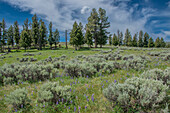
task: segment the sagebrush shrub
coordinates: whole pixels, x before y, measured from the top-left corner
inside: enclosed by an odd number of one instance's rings
[[[65,71],[64,69],[65,73],[67,73],[69,76],[74,77],[79,77],[81,73],[80,74],[81,69],[79,64],[77,63],[68,63],[65,67]]]
[[[108,86],[103,92],[104,92],[104,96],[115,105],[117,105],[122,108],[124,112],[141,111],[147,112],[149,110],[155,110],[160,107],[165,103],[168,101],[166,91],[167,93],[168,87],[167,85],[163,85],[162,81],[152,80],[134,77],[130,79],[128,79],[125,81],[126,82],[122,84],[118,83],[113,83]]]
[[[81,70],[80,68],[81,74],[83,76],[89,76],[90,77],[96,74],[97,72],[97,71],[93,66],[92,64],[86,63],[82,63],[80,66]]]
[[[169,82],[170,84],[169,80],[170,82],[170,68],[165,69],[164,71],[160,69],[156,68],[156,69],[149,70],[145,72],[144,71],[141,75],[142,78],[150,79],[159,80],[163,81],[164,84],[170,85]]]
[[[29,99],[27,95],[28,93],[26,89],[24,88],[20,88],[18,89],[17,89],[10,93],[6,98],[6,103],[12,105],[14,109],[18,109],[23,108],[28,104],[29,104],[31,100]]]
[[[53,102],[51,103],[56,104],[57,102],[60,103],[58,102],[66,103],[70,101],[72,97],[70,91],[71,87],[69,86],[60,86],[58,82],[49,82],[45,83],[41,86],[39,91],[38,94],[38,101],[42,103],[47,102]]]

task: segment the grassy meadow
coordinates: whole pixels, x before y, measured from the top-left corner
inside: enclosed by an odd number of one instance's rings
[[[112,103],[105,98],[103,94],[103,89],[107,88],[109,84],[115,81],[123,84],[125,80],[132,77],[137,76],[137,77],[146,70],[158,68],[163,70],[170,66],[170,61],[165,61],[161,59],[157,56],[152,56],[148,55],[148,52],[152,52],[169,51],[168,49],[164,49],[160,48],[151,50],[143,48],[136,51],[134,47],[131,49],[124,50],[119,54],[123,56],[133,54],[137,56],[142,55],[149,57],[151,61],[147,63],[145,69],[138,70],[130,69],[119,69],[121,70],[116,69],[111,73],[103,73],[90,77],[85,77],[73,78],[68,76],[64,73],[63,69],[59,69],[59,76],[49,80],[34,82],[36,83],[31,83],[26,81],[10,85],[4,85],[0,86],[0,113],[9,113],[13,112],[32,113],[58,113],[62,112],[69,113],[78,112],[83,113],[87,112],[88,113],[118,113],[123,111],[118,107],[113,107]],[[102,54],[104,55],[108,53],[101,53],[101,49],[103,51],[107,51],[111,50],[111,54],[117,51],[121,48],[119,47],[106,46],[102,48],[90,48],[84,47],[81,49],[76,51],[70,46],[69,49],[61,48],[54,50],[43,49],[41,52],[35,49],[27,50],[27,52],[21,49],[18,53],[14,50],[10,53],[4,56],[6,58],[0,58],[0,67],[4,65],[4,64],[21,63],[17,58],[21,59],[21,58],[25,57],[38,59],[35,63],[41,60],[43,60],[51,56],[52,58],[59,57],[63,55],[67,56],[65,60],[66,62],[71,60],[75,58],[76,56],[81,55],[88,56],[98,54]],[[70,104],[64,104],[60,101],[57,105],[52,105],[45,104],[43,105],[37,101],[38,91],[42,84],[48,82],[48,81],[57,82],[62,86],[66,86],[67,85],[71,86],[72,90],[71,89],[70,93],[76,97]],[[28,96],[31,100],[30,105],[23,109],[15,110],[12,107],[12,105],[6,104],[5,98],[13,91],[18,88],[21,88],[24,87],[28,90]],[[31,53],[35,56],[23,56],[24,53]],[[94,51],[99,49],[100,51]]]

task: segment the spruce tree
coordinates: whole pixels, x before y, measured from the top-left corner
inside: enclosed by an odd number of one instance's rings
[[[52,29],[52,22],[50,22],[49,27],[49,39],[48,40],[50,45],[50,49],[52,49],[52,45],[54,44],[54,41]]]
[[[124,45],[128,46],[131,45],[131,35],[129,31],[129,29],[126,29],[124,40]]]
[[[98,14],[95,8],[93,8],[90,16],[88,19],[88,23],[87,26],[90,30],[90,31],[92,34],[92,36],[94,40],[95,44],[95,48],[97,48],[98,33],[99,29],[98,22],[99,24],[100,19]]]
[[[97,42],[97,44],[101,45],[100,46],[101,48],[103,44],[104,46],[107,42],[107,37],[108,39],[107,34],[110,32],[107,32],[107,30],[110,26],[110,22],[108,22],[108,17],[106,15],[106,11],[104,9],[100,8],[99,9],[99,24],[98,22],[99,26],[99,32]]]
[[[85,42],[88,46],[89,47],[91,48],[91,45],[93,45],[93,42],[92,35],[89,29],[87,27],[86,29],[85,38]]]
[[[118,38],[114,32],[113,38],[112,40],[112,44],[115,46],[119,45],[118,44]]]
[[[1,28],[2,30],[2,23],[0,22],[0,50],[2,53],[2,33],[1,32],[2,32]]]
[[[47,29],[43,21],[41,20],[40,19],[40,23],[39,36],[38,44],[39,46],[39,50],[42,50],[42,46],[45,45],[46,41],[46,37]]]
[[[144,47],[148,47],[149,35],[147,32],[144,34],[144,38],[143,45]]]
[[[148,46],[149,48],[154,47],[154,41],[152,37],[149,38]]]
[[[2,44],[2,51],[5,51],[3,50],[5,45],[6,45],[7,36],[6,25],[4,18],[3,17],[2,24],[2,36],[1,40]]]
[[[124,33],[120,32],[119,42],[119,46],[122,45],[123,38],[123,34]]]
[[[166,42],[165,44],[164,40],[162,36],[160,42],[160,47],[165,47],[166,46]]]
[[[159,48],[160,46],[161,48],[160,38],[158,36],[155,42],[155,47]]]
[[[132,37],[131,37],[131,34],[129,34],[129,37],[128,37],[128,44],[127,44],[128,46],[132,46]],[[130,33],[130,32],[129,32]]]
[[[14,39],[13,26],[11,25],[8,30],[7,34],[8,40],[7,38],[7,42],[8,48],[11,44],[13,48],[14,43]]]
[[[138,47],[143,47],[143,33],[142,29],[139,33],[139,34]]]
[[[21,33],[20,45],[22,48],[23,46],[26,52],[27,47],[30,47],[31,45],[31,38],[29,36],[28,32],[25,30],[24,29]]]
[[[112,43],[112,35],[110,33],[109,38],[109,44],[111,47]]]
[[[74,45],[76,45],[76,41],[77,39],[76,38],[78,37],[76,37],[78,26],[77,22],[75,21],[73,25],[73,27],[70,33],[70,44],[74,46],[75,46],[75,50],[77,47]]]
[[[132,45],[133,47],[137,47],[137,33],[133,36]]]
[[[60,41],[60,37],[58,29],[56,29],[53,35],[54,35],[54,41],[55,47],[56,49],[56,45],[59,44]]]
[[[34,16],[32,18],[32,33],[33,43],[36,48],[37,43],[38,45],[39,33],[39,25],[38,18],[36,14],[34,14]]]
[[[19,27],[18,22],[16,20],[14,23],[14,38],[17,48],[18,48],[20,38]]]

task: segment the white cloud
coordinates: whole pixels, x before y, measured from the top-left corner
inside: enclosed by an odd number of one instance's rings
[[[164,33],[168,36],[170,36],[170,31],[164,31]]]
[[[142,17],[134,19],[134,15],[133,14],[135,10],[138,6],[138,4],[137,4],[133,6],[129,9],[127,2],[132,1],[130,0],[3,0],[5,1],[16,7],[20,8],[21,10],[25,11],[29,10],[32,14],[36,13],[36,14],[41,16],[44,19],[48,21],[52,21],[53,22],[53,26],[56,27],[62,31],[66,29],[71,29],[74,22],[75,21],[81,22],[85,25],[87,22],[87,18],[89,17],[90,13],[89,9],[95,8],[97,9],[100,7],[106,9],[107,15],[111,24],[111,26],[109,29],[110,32],[113,33],[117,31],[117,29],[121,30],[121,31],[125,32],[126,28],[129,28],[132,34],[136,33],[140,30],[145,30],[145,25],[148,19],[151,15],[151,11],[152,13],[154,11],[145,7],[140,13],[144,14],[143,15]],[[121,2],[117,5],[110,4],[114,2]],[[78,11],[78,13],[76,12],[74,11]]]
[[[167,3],[167,4],[170,9],[170,1],[168,2]]]

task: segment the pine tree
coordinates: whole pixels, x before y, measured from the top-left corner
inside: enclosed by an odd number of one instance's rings
[[[122,45],[123,38],[123,34],[124,33],[120,32],[119,42],[119,46]]]
[[[115,46],[119,45],[118,44],[118,38],[114,32],[113,38],[112,40],[112,44]]]
[[[50,49],[52,49],[52,45],[54,44],[54,41],[52,29],[52,22],[50,22],[49,27],[49,39],[48,40],[50,45]]]
[[[46,37],[47,29],[43,21],[41,20],[40,19],[40,23],[39,36],[38,44],[39,46],[39,50],[42,50],[42,46],[45,45],[46,41]]]
[[[132,37],[131,37],[131,34],[129,34],[129,37],[128,37],[128,44],[127,44],[128,46],[132,46]],[[129,32],[130,33],[130,32]]]
[[[77,22],[75,21],[73,25],[73,27],[70,33],[70,44],[74,46],[75,46],[76,41],[76,37],[78,26]],[[76,47],[75,48],[76,50]]]
[[[97,48],[97,44],[98,36],[99,27],[98,24],[100,19],[97,12],[95,8],[93,8],[90,16],[88,19],[88,23],[87,26],[90,30],[90,31],[92,34],[92,36],[94,40],[95,44],[95,48]]]
[[[82,26],[79,24],[77,31],[77,32],[76,36],[78,40],[77,44],[79,45],[76,45],[80,48],[82,44],[83,46],[84,42],[84,37],[82,31]]]
[[[93,46],[93,42],[92,35],[89,29],[87,28],[86,27],[85,39],[85,43],[89,46],[87,47],[91,47],[92,44]]]
[[[149,38],[148,46],[149,48],[154,47],[154,41],[152,37]]]
[[[17,46],[18,49],[18,47],[20,38],[19,27],[18,22],[16,20],[14,23],[14,39]]]
[[[131,35],[129,31],[129,29],[126,29],[124,40],[124,45],[129,46],[131,43]]]
[[[110,26],[110,22],[108,22],[108,17],[106,15],[106,11],[104,10],[105,9],[99,8],[99,18],[100,20],[98,24],[99,24],[99,33],[97,41],[97,44],[101,45],[100,46],[101,48],[103,44],[104,46],[107,42],[107,37],[108,39],[107,34],[110,32],[107,32],[107,28],[111,27]]]
[[[12,45],[13,48],[14,43],[14,39],[13,26],[11,25],[8,30],[7,35],[8,36],[7,43],[9,48],[9,45]]]
[[[139,34],[138,47],[143,47],[143,33],[142,29],[139,33]]]
[[[143,45],[144,47],[148,47],[149,34],[146,32],[144,35],[144,40]]]
[[[133,47],[137,47],[137,35],[136,33],[133,37],[132,44]]]
[[[5,45],[6,45],[7,36],[6,25],[4,18],[3,17],[2,24],[2,31],[3,29],[2,34],[2,40],[1,38],[2,46],[2,51],[5,51],[3,50]]]
[[[161,48],[160,38],[158,36],[155,42],[155,47],[159,48],[160,46]]]
[[[25,30],[24,29],[21,33],[21,37],[20,42],[21,47],[25,47],[24,48],[26,52],[27,47],[30,47],[31,45],[31,38],[29,36],[28,32]]]
[[[0,49],[2,53],[2,35],[1,30],[2,32],[1,28],[2,30],[2,23],[0,21]]]
[[[33,43],[36,48],[37,43],[38,45],[39,33],[39,25],[38,18],[36,14],[34,14],[34,16],[32,18],[32,33]]]
[[[162,36],[160,42],[160,47],[165,47],[166,46],[166,42],[165,44],[164,40]]]
[[[60,37],[58,29],[56,29],[53,35],[54,35],[54,39],[55,47],[56,49],[56,45],[59,44],[60,40]]]
[[[112,43],[112,35],[110,33],[109,38],[109,44],[111,47]]]

